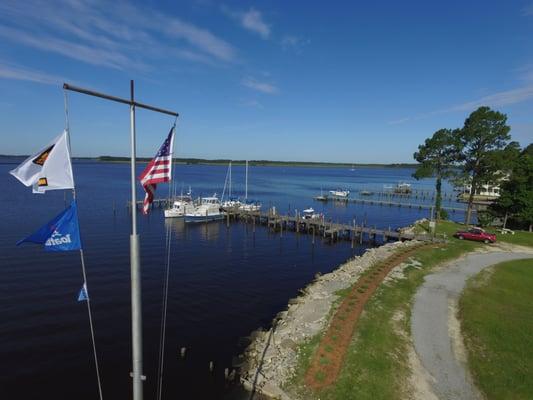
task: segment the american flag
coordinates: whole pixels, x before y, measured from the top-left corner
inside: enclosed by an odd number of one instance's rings
[[[146,193],[143,205],[143,213],[148,215],[149,205],[153,202],[154,194],[158,183],[167,182],[171,180],[172,160],[172,150],[174,134],[174,127],[173,127],[156,155],[150,162],[140,176],[139,179]]]

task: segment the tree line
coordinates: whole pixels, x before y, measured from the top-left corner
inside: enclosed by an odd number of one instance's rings
[[[478,221],[489,218],[500,217],[505,227],[509,220],[516,226],[527,227],[532,232],[533,222],[533,143],[522,149],[516,141],[512,141],[506,115],[483,105],[471,113],[466,119],[462,128],[452,129],[441,129],[437,131],[420,146],[413,156],[419,164],[413,176],[417,179],[432,177],[436,179],[435,211],[437,219],[446,218],[446,214],[442,208],[442,200],[441,189],[443,180],[470,185],[470,193],[468,197],[465,224],[470,224],[471,220],[475,193],[485,184],[491,183],[500,185],[500,196],[489,208],[486,214],[478,216]]]

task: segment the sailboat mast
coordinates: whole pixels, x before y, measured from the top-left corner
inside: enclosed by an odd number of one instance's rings
[[[245,180],[245,200],[247,200],[248,196],[248,160],[246,160]]]
[[[229,165],[229,199],[231,202],[232,192],[232,163],[230,160]]]

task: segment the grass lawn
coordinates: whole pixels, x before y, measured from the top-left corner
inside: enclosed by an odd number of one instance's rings
[[[379,288],[366,305],[364,312],[358,321],[354,337],[346,355],[343,367],[336,383],[322,390],[312,393],[303,388],[302,378],[320,340],[313,340],[301,348],[298,371],[295,379],[287,389],[300,394],[301,398],[326,400],[373,399],[371,400],[409,398],[409,389],[406,385],[410,373],[408,365],[408,350],[410,331],[410,313],[412,301],[417,289],[422,283],[424,278],[436,265],[453,259],[484,244],[452,239],[449,244],[436,248],[418,250],[412,258],[421,263],[420,266],[408,266],[404,272],[405,279],[396,280]]]
[[[460,314],[470,368],[478,386],[488,399],[533,399],[533,258],[502,263],[470,279],[460,301]]]
[[[410,389],[407,384],[410,373],[408,362],[408,351],[410,332],[410,313],[414,295],[426,276],[439,264],[452,260],[485,244],[471,241],[462,241],[452,237],[457,230],[464,229],[464,225],[442,220],[437,226],[437,235],[449,239],[447,243],[438,248],[428,249],[421,249],[412,257],[422,265],[407,267],[404,272],[405,278],[387,284],[378,289],[366,305],[363,313],[358,321],[354,337],[346,355],[343,367],[336,383],[320,391],[313,392],[305,388],[303,378],[320,340],[321,334],[300,348],[299,365],[295,377],[286,389],[306,399],[336,400],[363,399],[373,400],[410,398]],[[497,234],[497,241],[533,247],[533,233],[516,231],[514,236]],[[530,311],[528,318],[533,322],[533,316]],[[529,347],[533,350],[533,343],[530,338]],[[529,360],[533,360],[533,354],[529,351]],[[533,371],[529,368],[528,373],[533,377]],[[533,287],[533,282],[529,282],[529,288]],[[423,230],[429,227],[418,227]],[[533,331],[531,324],[529,330]],[[533,398],[530,392],[529,398]]]
[[[512,244],[533,247],[533,233],[525,231],[515,231],[515,235],[507,234],[502,234],[497,230],[488,228],[486,231],[497,234],[497,241]],[[456,231],[465,229],[465,225],[449,221],[440,221],[437,225],[437,235],[440,236],[445,235],[446,238],[450,239]],[[429,227],[425,224],[419,226],[419,230],[424,231],[424,230],[428,231]]]

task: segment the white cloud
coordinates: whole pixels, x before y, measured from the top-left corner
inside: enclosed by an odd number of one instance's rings
[[[262,13],[254,8],[250,8],[250,10],[245,12],[241,11],[235,11],[223,5],[222,8],[223,13],[239,22],[241,26],[250,31],[254,33],[258,34],[264,39],[269,39],[271,31],[271,27],[264,21]]]
[[[261,109],[264,109],[264,106],[258,101],[254,99],[255,100],[245,100],[241,101],[241,105],[245,106],[246,107]]]
[[[528,85],[505,91],[498,92],[484,96],[478,99],[462,103],[443,109],[433,111],[426,113],[419,114],[413,117],[406,117],[390,121],[387,123],[393,125],[427,118],[432,116],[454,112],[471,112],[482,106],[488,106],[494,108],[515,104],[531,100],[533,99],[533,85]]]
[[[533,3],[526,6],[522,9],[522,15],[525,16],[533,16]]]
[[[533,99],[533,85],[529,85],[527,86],[521,87],[488,95],[476,100],[471,101],[456,105],[442,111],[440,112],[467,111],[472,111],[481,106],[499,107],[518,103]]]
[[[141,8],[122,1],[112,3],[101,0],[52,0],[45,2],[38,0],[21,1],[5,0],[0,3],[0,36],[17,43],[44,51],[52,52],[87,63],[111,68],[144,70],[161,61],[176,58],[213,65],[217,63],[235,62],[238,52],[232,45],[207,30],[175,17],[147,8]]]
[[[245,77],[241,82],[244,86],[257,91],[268,94],[275,94],[279,93],[279,89],[274,85],[269,83],[259,81],[254,78],[250,77]]]
[[[292,50],[296,52],[297,53],[301,53],[301,52],[303,48],[304,47],[310,43],[310,41],[297,36],[291,35],[286,35],[282,38],[281,43],[283,50]]]
[[[0,61],[0,78],[6,79],[27,81],[41,83],[41,84],[56,85],[61,83],[65,81],[65,78],[49,74],[39,71],[26,68],[19,65],[6,63]]]

